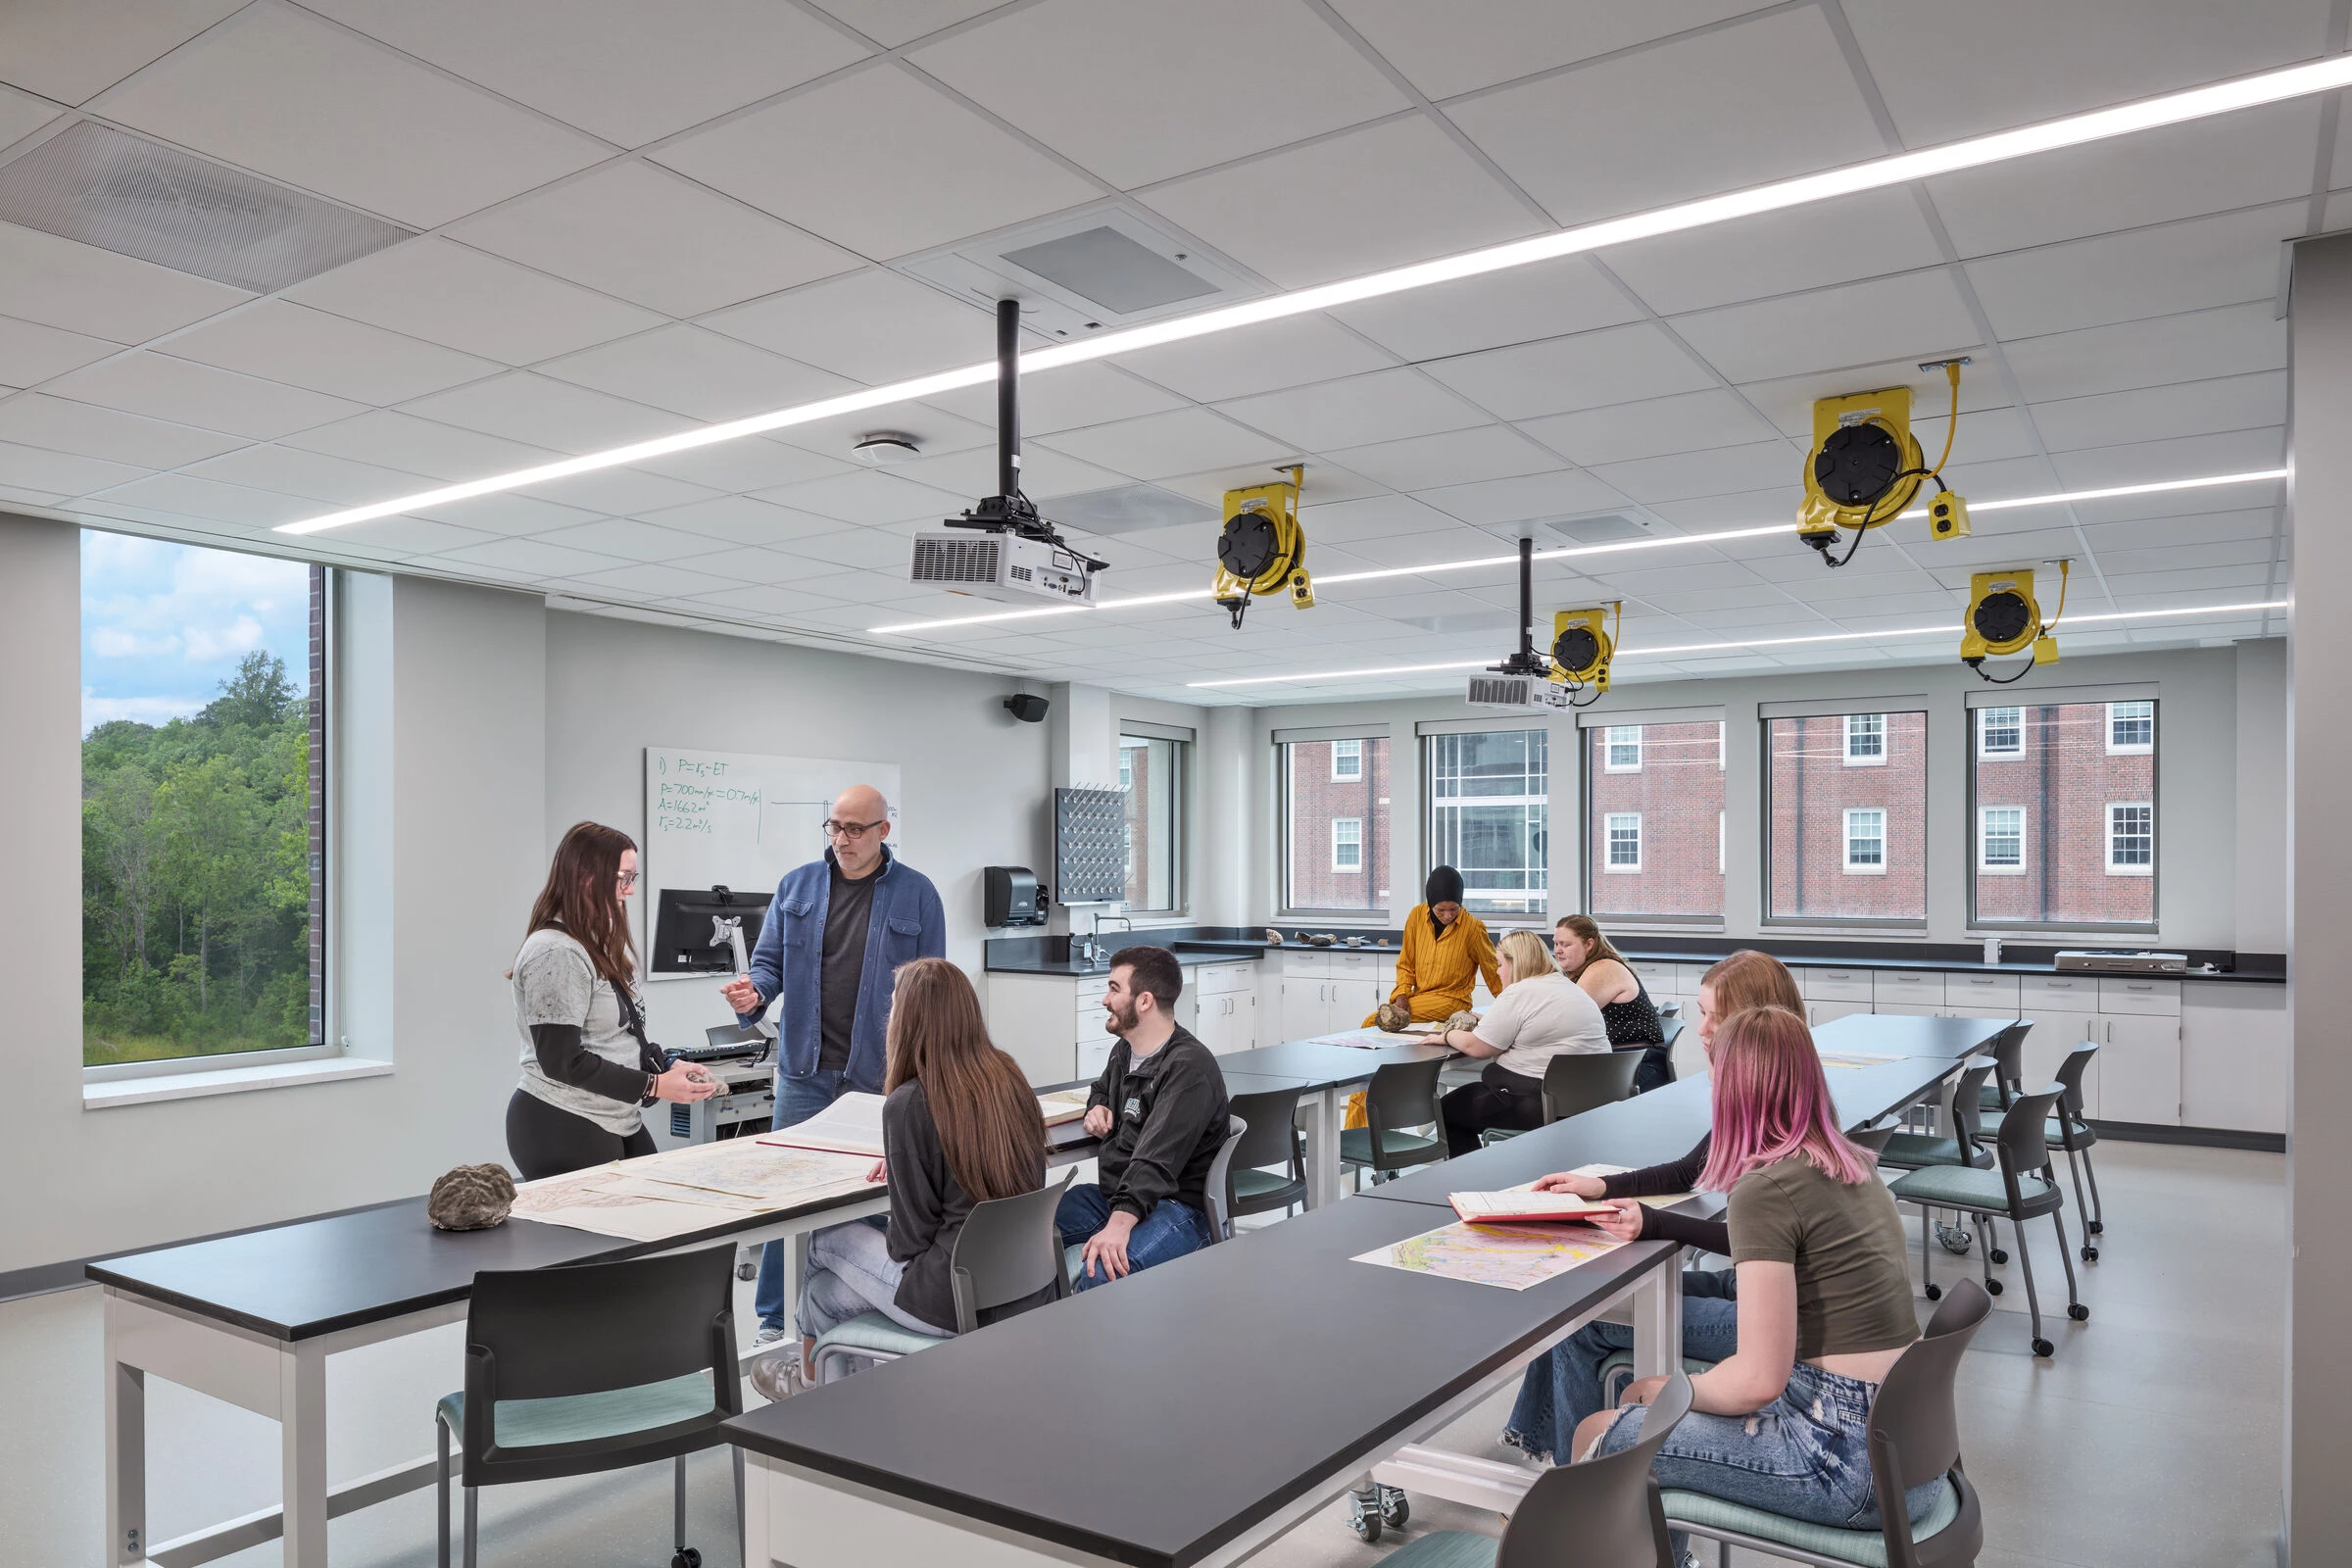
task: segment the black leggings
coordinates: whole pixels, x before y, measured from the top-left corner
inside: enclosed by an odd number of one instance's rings
[[[611,1132],[589,1119],[559,1108],[517,1088],[511,1099],[506,1114],[506,1136],[511,1157],[524,1180],[535,1180],[656,1152],[656,1144],[644,1126],[625,1136]]]
[[[1454,1157],[1479,1151],[1481,1131],[1490,1128],[1533,1129],[1544,1125],[1541,1081],[1490,1067],[1489,1078],[1501,1078],[1526,1088],[1497,1087],[1487,1079],[1458,1088],[1445,1096],[1440,1106],[1449,1154]]]

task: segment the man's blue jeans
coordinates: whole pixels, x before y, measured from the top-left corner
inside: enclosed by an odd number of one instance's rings
[[[1141,1271],[1210,1245],[1209,1221],[1198,1210],[1172,1199],[1163,1199],[1153,1206],[1152,1212],[1131,1230],[1126,1243],[1130,1271]],[[1106,1226],[1112,1209],[1098,1182],[1068,1186],[1058,1201],[1055,1218],[1060,1243],[1065,1249],[1082,1244]],[[1091,1263],[1081,1268],[1072,1289],[1081,1292],[1111,1282],[1105,1272]]]
[[[778,1074],[775,1087],[776,1098],[770,1125],[778,1128],[803,1122],[820,1113],[849,1088],[844,1071],[820,1069],[802,1079]],[[755,1296],[755,1309],[763,1328],[784,1328],[786,1320],[786,1303],[783,1298],[783,1242],[773,1240],[763,1247]]]

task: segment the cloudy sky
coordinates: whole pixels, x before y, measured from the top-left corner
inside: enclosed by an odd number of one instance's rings
[[[82,622],[81,674],[83,731],[120,717],[157,724],[197,711],[214,697],[246,653],[263,647],[281,657],[298,685],[307,681],[309,583],[307,564],[86,530],[81,535]]]

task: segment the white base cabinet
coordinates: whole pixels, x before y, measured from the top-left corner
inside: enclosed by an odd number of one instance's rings
[[[2180,1069],[2181,1024],[2178,1015],[2100,1016],[2100,1050],[2095,1061],[2100,1070],[2101,1088],[2096,1115],[2103,1120],[2174,1126],[2181,1123]]]
[[[1045,1085],[1097,1076],[1104,1068],[1114,1037],[1107,1033],[1102,999],[1109,983],[1106,971],[1075,976],[994,971],[987,973],[985,1004],[992,1041],[1015,1058],[1032,1084]],[[1257,1043],[1257,967],[1256,963],[1184,963],[1185,988],[1174,1010],[1175,1019],[1216,1053],[1245,1050]]]

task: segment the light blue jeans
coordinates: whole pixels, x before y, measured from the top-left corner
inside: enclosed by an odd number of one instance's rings
[[[895,1298],[905,1267],[888,1255],[885,1217],[875,1216],[814,1232],[809,1238],[808,1270],[797,1315],[799,1332],[811,1340],[867,1311],[880,1311],[904,1328],[938,1337],[952,1337],[952,1333],[897,1306]]]
[[[1544,1463],[1567,1462],[1575,1456],[1565,1452],[1579,1422],[1609,1404],[1601,1383],[1601,1367],[1614,1352],[1633,1349],[1634,1329],[1628,1324],[1594,1320],[1559,1344],[1550,1353],[1530,1363],[1502,1440]],[[1737,1351],[1738,1300],[1719,1295],[1723,1282],[1715,1273],[1694,1270],[1684,1273],[1682,1354],[1686,1359],[1719,1362]]]
[[[804,1078],[794,1078],[779,1072],[775,1081],[775,1102],[770,1126],[778,1128],[808,1120],[824,1110],[849,1088],[845,1072],[818,1070]],[[783,1242],[773,1240],[763,1247],[755,1295],[755,1308],[763,1328],[781,1329],[784,1325],[786,1304],[783,1298]]]

